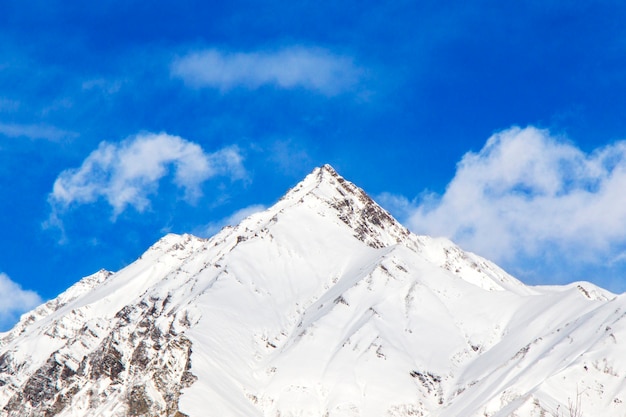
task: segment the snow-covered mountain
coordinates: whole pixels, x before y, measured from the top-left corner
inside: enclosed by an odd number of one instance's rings
[[[568,415],[568,404],[579,405],[584,416],[626,416],[626,299],[587,283],[548,287],[528,287],[487,260],[458,248],[448,240],[413,235],[353,184],[343,179],[329,165],[316,169],[272,207],[222,231],[208,240],[188,235],[166,235],[135,262],[117,273],[101,271],[80,281],[57,298],[24,315],[12,331],[0,334],[0,417],[81,416],[244,416],[379,417],[383,416],[490,417]]]

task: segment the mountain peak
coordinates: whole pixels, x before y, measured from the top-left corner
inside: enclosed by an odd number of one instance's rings
[[[134,263],[115,273],[103,271],[86,278],[54,300],[26,315],[13,331],[0,336],[0,417],[110,417],[291,416],[412,416],[467,417],[516,415],[538,417],[566,408],[574,392],[581,394],[586,415],[626,415],[626,362],[621,359],[618,341],[626,339],[626,298],[595,297],[592,287],[580,284],[566,288],[529,288],[482,258],[464,252],[449,241],[413,235],[358,187],[340,176],[329,164],[315,169],[275,205],[206,240],[187,235],[166,235]]]
[[[353,230],[354,236],[371,247],[378,248],[400,243],[410,235],[409,231],[396,220],[393,216],[380,206],[363,190],[351,182],[345,179],[329,164],[316,168],[282,198],[280,202],[289,202],[293,204],[304,204],[308,207],[317,210],[318,214],[325,216],[333,214],[342,222]],[[280,210],[284,209],[284,203],[279,203],[276,207]]]
[[[331,165],[326,164],[312,170],[308,175],[289,191],[283,198],[288,197],[292,194],[296,194],[299,195],[307,193],[323,184],[335,185],[338,179],[344,180]]]
[[[336,170],[329,164],[325,164],[318,168],[316,168],[323,172],[327,173],[333,176],[338,176],[338,174]]]

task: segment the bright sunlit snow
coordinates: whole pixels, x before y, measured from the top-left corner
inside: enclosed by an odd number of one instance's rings
[[[228,416],[366,416],[504,417],[511,415],[538,417],[563,410],[579,394],[585,415],[624,415],[626,361],[619,354],[618,344],[626,335],[626,300],[584,281],[566,286],[532,287],[524,285],[489,261],[460,249],[450,241],[411,234],[354,185],[341,178],[329,165],[315,170],[272,207],[223,230],[208,240],[186,235],[166,235],[130,266],[114,274],[103,270],[79,282],[56,299],[25,315],[17,326],[0,339],[0,417],[36,416],[50,409],[62,417],[147,415]]]

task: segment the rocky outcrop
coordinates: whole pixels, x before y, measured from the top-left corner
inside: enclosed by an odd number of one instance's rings
[[[93,351],[81,359],[77,368],[72,367],[73,358],[64,353],[69,346],[84,341],[87,345],[94,336],[88,332],[88,326],[65,346],[57,351],[22,384],[12,386],[14,393],[3,408],[0,415],[11,417],[47,417],[63,415],[64,410],[73,407],[83,408],[91,415],[98,415],[98,409],[111,410],[111,400],[116,399],[114,409],[102,415],[145,417],[178,417],[185,416],[178,409],[178,401],[182,390],[194,383],[195,377],[191,372],[191,342],[184,335],[172,330],[164,332],[156,323],[158,319],[165,323],[173,321],[175,317],[164,315],[157,299],[150,304],[145,303],[125,308],[115,315],[116,323],[108,334],[101,338]],[[13,359],[10,354],[4,354],[0,359],[1,376],[19,372],[20,364]]]

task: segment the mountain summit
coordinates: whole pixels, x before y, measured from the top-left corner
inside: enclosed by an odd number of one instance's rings
[[[179,417],[398,416],[479,417],[567,415],[568,406],[580,407],[585,416],[622,416],[626,414],[626,360],[620,347],[626,339],[626,299],[586,283],[547,287],[528,287],[487,260],[463,251],[449,241],[412,234],[360,189],[326,165],[316,169],[273,206],[205,240],[189,235],[166,235],[129,266],[116,273],[102,271],[85,278],[54,299],[26,314],[11,331],[0,334],[0,417],[169,416]]]

